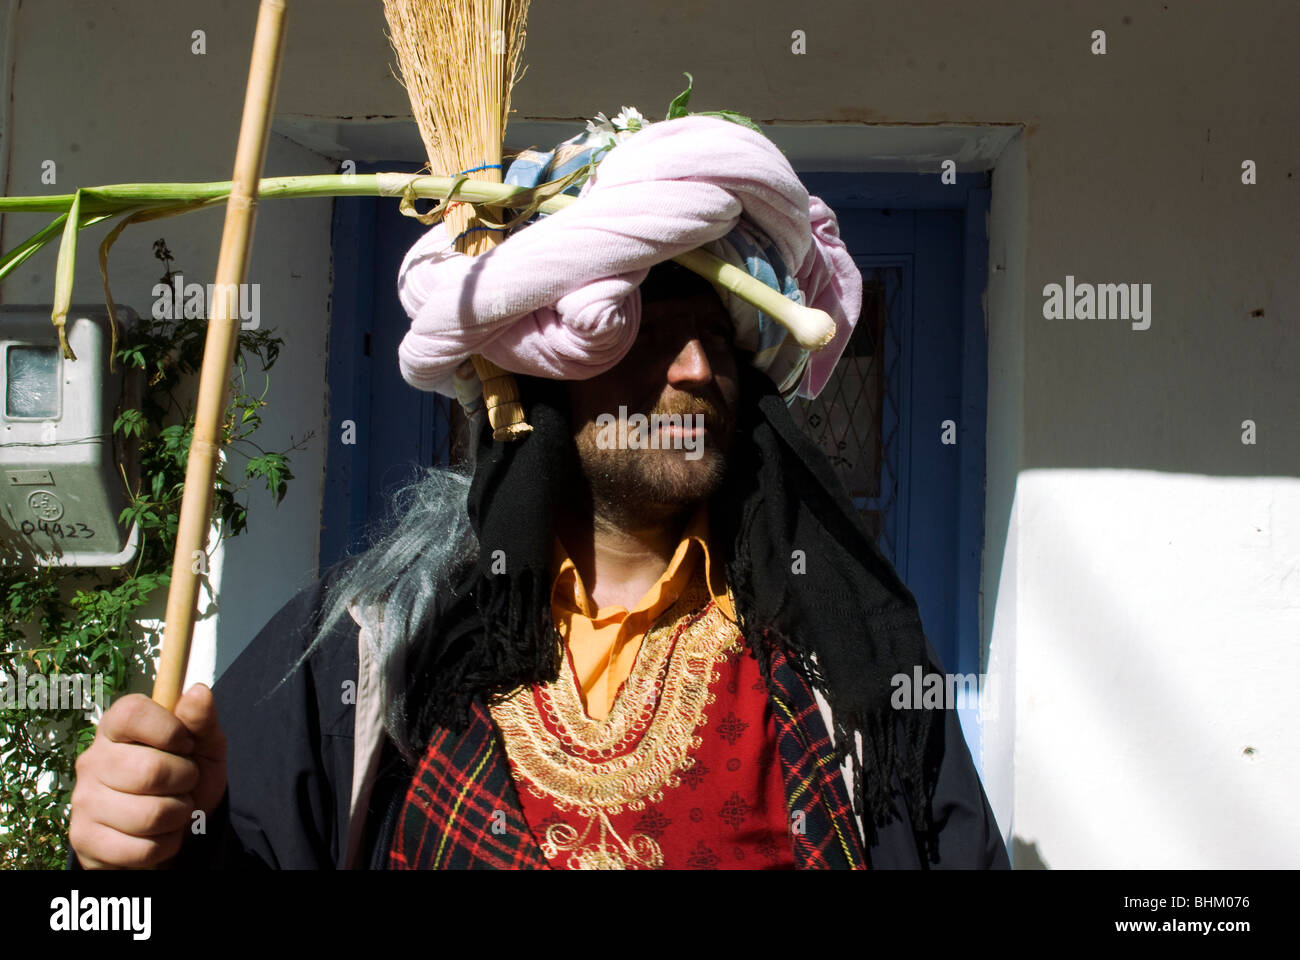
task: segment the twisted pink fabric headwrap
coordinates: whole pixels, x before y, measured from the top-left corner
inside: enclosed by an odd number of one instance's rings
[[[718,117],[690,116],[648,125],[609,151],[583,187],[577,202],[522,229],[479,258],[456,253],[442,224],[434,225],[409,251],[399,272],[398,294],[412,324],[398,349],[401,375],[415,387],[465,399],[464,380],[457,389],[456,368],[476,352],[514,373],[559,379],[585,379],[612,369],[633,346],[642,316],[638,288],[651,267],[678,254],[703,246],[730,260],[724,239],[743,218],[769,239],[796,280],[805,304],[828,312],[837,331],[831,343],[795,366],[789,357],[800,350],[791,337],[760,337],[753,321],[747,330],[740,320],[746,306],[730,295],[722,297],[737,320],[737,344],[759,352],[754,364],[765,370],[783,355],[786,370],[802,376],[797,393],[814,398],[824,386],[845,347],[861,309],[863,280],[839,236],[837,217],[818,197],[811,197],[779,149],[763,135]]]

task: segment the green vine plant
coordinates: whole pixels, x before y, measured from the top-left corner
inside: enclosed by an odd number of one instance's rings
[[[142,316],[118,344],[115,359],[142,381],[138,405],[119,404],[112,429],[123,443],[138,442],[139,478],[119,519],[123,532],[138,524],[140,547],[131,564],[110,568],[35,565],[34,561],[0,564],[0,725],[0,869],[61,869],[67,860],[67,820],[76,759],[95,737],[94,715],[118,696],[147,686],[161,640],[161,627],[141,623],[146,605],[165,599],[170,579],[189,448],[194,428],[194,404],[177,397],[200,369],[207,324],[203,318],[159,319]],[[222,430],[223,461],[219,464],[214,493],[214,520],[219,520],[219,541],[248,530],[247,488],[262,481],[279,506],[293,477],[287,455],[311,440],[312,432],[283,451],[267,451],[252,440],[260,428],[272,369],[284,341],[263,330],[239,331],[234,380]],[[249,362],[255,362],[266,384],[258,396],[248,393]],[[162,239],[155,244],[155,256],[167,265],[163,283],[172,282],[171,255]],[[67,687],[73,677],[98,679],[78,684],[80,697],[54,697],[56,687]],[[195,559],[196,572],[207,573],[210,552]],[[226,475],[235,467],[232,455],[244,458],[236,482]]]

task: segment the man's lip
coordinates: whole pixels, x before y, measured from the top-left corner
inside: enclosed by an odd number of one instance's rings
[[[709,424],[714,421],[716,414],[700,413],[656,414],[660,419],[660,430],[683,431],[690,433],[709,429]],[[680,425],[672,422],[669,417],[675,418],[680,421]]]
[[[707,432],[707,426],[702,424],[696,427],[688,427],[670,424],[660,424],[660,430],[667,433],[671,436],[694,436],[698,434]]]

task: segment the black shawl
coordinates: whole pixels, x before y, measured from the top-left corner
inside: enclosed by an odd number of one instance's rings
[[[941,670],[922,632],[916,601],[879,550],[829,461],[796,425],[770,379],[741,359],[739,420],[723,483],[708,505],[713,543],[726,544],[726,571],[742,629],[751,642],[770,685],[770,651],[777,643],[832,706],[837,759],[854,764],[855,810],[863,814],[870,844],[875,829],[897,816],[892,804],[900,792],[921,848],[933,847],[933,820],[930,808],[942,755],[942,710],[895,710],[890,705],[891,676]],[[465,730],[472,700],[506,694],[524,684],[552,681],[559,675],[562,647],[551,620],[549,571],[554,516],[561,497],[577,485],[578,454],[571,435],[565,382],[518,377],[531,434],[521,441],[493,442],[490,429],[476,420],[477,459],[467,507],[480,547],[476,564],[466,569],[438,608],[428,633],[413,646],[409,704],[414,743],[425,745],[434,726]],[[856,732],[862,736],[864,771],[849,747]],[[793,572],[795,551],[802,551],[804,573]]]

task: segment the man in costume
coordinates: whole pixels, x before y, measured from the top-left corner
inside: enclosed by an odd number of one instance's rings
[[[1007,867],[1007,854],[952,710],[894,710],[890,677],[941,669],[909,593],[876,547],[827,460],[793,423],[786,406],[798,391],[820,390],[856,319],[861,291],[830,214],[752,132],[725,120],[690,118],[653,125],[608,153],[577,204],[516,233],[471,271],[436,227],[409,253],[399,282],[413,328],[402,348],[402,373],[415,385],[455,393],[471,411],[478,406],[465,358],[480,351],[516,373],[531,433],[523,441],[495,441],[477,413],[469,470],[433,471],[405,492],[395,529],[362,556],[342,563],[280,611],[215,686],[189,690],[173,716],[142,698],[126,698],[103,718],[97,740],[79,764],[70,840],[83,865],[459,868],[832,868]],[[815,364],[767,318],[666,259],[702,243],[687,220],[709,224],[711,249],[794,298],[802,297],[842,320],[830,356]],[[590,135],[517,162],[512,183],[556,177],[594,152]],[[672,164],[705,168],[704,143],[713,158],[735,149],[773,166],[737,187],[737,168],[681,179]],[[636,224],[618,204],[651,181],[664,207]],[[674,204],[663,183],[715,191]],[[653,431],[631,423],[637,414],[681,417]],[[621,232],[578,256],[584,230],[604,235]],[[188,831],[193,809],[205,810],[206,831]]]

